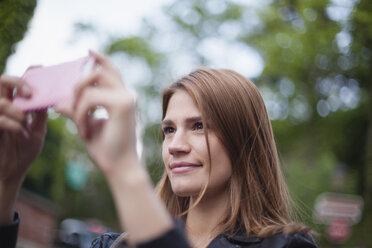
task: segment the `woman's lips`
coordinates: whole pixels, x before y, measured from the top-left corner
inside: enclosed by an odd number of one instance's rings
[[[203,166],[199,164],[195,164],[186,162],[174,162],[176,163],[172,163],[170,166],[172,173],[182,173],[190,171],[195,169],[198,168],[202,167]]]

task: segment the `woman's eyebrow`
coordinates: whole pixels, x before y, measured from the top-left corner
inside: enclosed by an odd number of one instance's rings
[[[166,119],[162,121],[161,124],[162,126],[166,126],[174,124],[172,123],[174,122],[168,119]]]
[[[202,121],[202,120],[201,116],[195,116],[193,117],[189,117],[185,119],[186,123],[193,123],[197,122]]]
[[[185,119],[185,122],[188,123],[192,123],[202,121],[202,120],[201,116],[191,116],[193,117],[189,117]],[[168,125],[172,125],[175,123],[172,120],[168,119],[164,119],[161,123],[161,125],[167,126]]]

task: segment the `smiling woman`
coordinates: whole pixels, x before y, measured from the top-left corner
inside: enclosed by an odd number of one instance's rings
[[[317,247],[309,232],[309,228],[294,222],[291,213],[291,203],[280,167],[272,129],[262,97],[253,83],[234,71],[226,70],[200,69],[182,78],[165,89],[163,96],[163,118],[162,122],[164,174],[155,193],[148,175],[136,152],[136,100],[123,84],[120,75],[105,57],[92,52],[101,69],[84,78],[75,90],[73,108],[65,109],[61,106],[56,106],[56,111],[66,115],[74,121],[90,155],[105,176],[112,193],[122,228],[130,235],[109,233],[103,235],[92,243],[91,248],[125,247],[129,245],[144,248],[183,248],[190,247],[205,248],[268,247],[272,248],[289,247]],[[32,123],[25,123],[26,115],[13,104],[11,95],[0,94],[0,152],[9,155],[0,160],[0,244],[6,243],[8,247],[15,247],[19,217],[14,212],[14,203],[20,187],[27,170],[40,151],[46,132],[46,112],[38,113]],[[18,89],[20,97],[30,97],[30,92],[26,90],[25,82],[21,79],[2,76],[0,80],[0,93]],[[97,120],[86,113],[98,106],[102,106],[109,112],[109,119]],[[17,147],[23,147],[22,153],[15,153]]]
[[[232,239],[237,232],[245,235],[265,238],[282,233],[288,234],[309,231],[307,227],[292,223],[292,208],[286,185],[281,171],[272,129],[262,97],[254,84],[236,72],[229,70],[200,69],[174,83],[163,92],[163,157],[166,170],[158,187],[160,195],[173,216],[184,216],[189,238],[193,240],[204,239],[206,245],[221,232]],[[199,167],[186,167],[184,173],[177,173],[172,166],[185,162],[200,165]],[[193,230],[199,229],[203,226],[205,233],[194,234]],[[195,224],[195,216],[200,219]]]
[[[208,185],[207,195],[210,196],[214,192],[214,197],[223,197],[224,201],[228,200],[226,194],[227,185],[231,175],[231,165],[229,157],[224,147],[219,139],[213,131],[207,127],[204,130],[201,114],[193,99],[186,91],[181,90],[174,93],[169,101],[163,122],[163,133],[164,137],[162,153],[167,177],[170,181],[172,190],[176,196],[181,196],[191,197],[191,205],[195,200],[202,190],[204,186]],[[208,133],[208,140],[207,142],[205,134]],[[203,200],[208,200],[205,196]]]

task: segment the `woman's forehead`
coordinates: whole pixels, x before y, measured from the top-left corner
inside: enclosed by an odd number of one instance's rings
[[[174,116],[174,117],[187,115],[188,116],[201,116],[200,111],[194,100],[186,91],[182,90],[177,90],[171,97],[168,103],[166,114],[164,119],[167,119],[167,117]]]

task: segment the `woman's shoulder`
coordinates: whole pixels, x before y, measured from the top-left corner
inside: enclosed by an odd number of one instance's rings
[[[236,245],[235,247],[248,247],[253,248],[257,247],[266,248],[295,248],[299,247],[304,248],[316,248],[318,247],[315,241],[311,235],[305,232],[295,232],[291,234],[287,235],[282,232],[266,238],[250,237],[243,235],[236,235],[230,238],[229,237],[229,241]]]
[[[176,247],[181,248],[190,248],[187,240],[182,230],[175,226],[171,229],[159,236],[149,240],[140,242],[141,243],[136,244],[136,247],[141,248],[172,248]],[[89,248],[122,248],[129,247],[127,240],[127,233],[120,234],[114,233],[105,233],[99,237],[94,240]]]
[[[294,248],[298,247],[305,248],[316,248],[318,247],[315,241],[312,236],[308,233],[302,232],[297,232],[287,235],[283,234],[285,233],[280,233],[271,237],[266,238],[263,242],[266,246],[262,246],[265,247],[279,247]],[[275,246],[274,244],[279,244]]]

